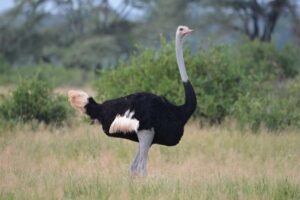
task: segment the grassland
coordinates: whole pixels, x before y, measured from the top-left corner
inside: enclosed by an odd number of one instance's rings
[[[109,138],[103,134],[98,125],[89,125],[84,123],[56,129],[39,126],[33,131],[31,126],[21,126],[12,131],[0,132],[0,199],[120,199],[267,199],[283,200],[292,199],[300,199],[300,134],[296,132],[277,134],[259,133],[261,134],[241,133],[234,129],[220,127],[216,128],[201,128],[194,122],[187,126],[185,135],[179,145],[173,148],[157,146],[153,146],[150,151],[148,166],[148,176],[144,178],[131,178],[128,174],[128,169],[136,150],[136,144],[129,141]]]

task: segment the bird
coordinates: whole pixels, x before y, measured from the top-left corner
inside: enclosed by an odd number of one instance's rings
[[[135,176],[147,176],[147,162],[149,149],[154,144],[169,146],[176,146],[180,141],[184,132],[184,127],[196,108],[197,102],[196,95],[192,85],[188,77],[183,57],[183,49],[182,49],[184,38],[193,31],[189,27],[180,25],[176,30],[176,56],[179,72],[184,89],[185,95],[185,102],[181,105],[174,105],[168,101],[165,97],[156,95],[148,92],[140,92],[114,99],[105,101],[101,103],[97,103],[94,98],[90,96],[85,92],[81,90],[68,90],[68,100],[72,107],[87,115],[93,120],[99,121],[102,126],[103,132],[108,136],[118,138],[127,139],[138,143],[138,150],[129,170],[130,175]]]

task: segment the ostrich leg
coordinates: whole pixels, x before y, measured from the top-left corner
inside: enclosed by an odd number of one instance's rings
[[[137,154],[131,166],[130,173],[131,171],[131,175],[146,176],[147,172],[146,167],[147,169],[147,162],[149,147],[150,149],[154,136],[154,130],[152,129],[150,130],[146,130],[138,131],[137,135],[139,140],[139,145]]]
[[[131,165],[130,170],[130,175],[134,176],[135,174],[136,176],[136,172],[138,164],[140,151],[140,147],[138,145],[138,150],[136,156]]]

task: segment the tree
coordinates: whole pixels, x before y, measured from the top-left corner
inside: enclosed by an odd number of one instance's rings
[[[288,6],[289,12],[291,13],[293,24],[293,32],[296,39],[297,44],[300,46],[300,17],[298,12],[297,11],[297,6],[294,4],[290,3]]]
[[[126,19],[126,13],[130,10],[128,6],[131,2],[124,0],[117,10],[110,5],[110,1],[106,0],[16,0],[15,6],[11,10],[0,16],[0,53],[12,63],[37,63],[43,61],[58,64],[66,64],[70,66],[84,68],[82,67],[92,68],[96,65],[104,65],[115,62],[123,54],[127,54],[133,47],[131,32],[133,24]],[[106,49],[105,53],[112,56],[101,59],[98,49]],[[80,56],[80,53],[86,50],[90,48],[88,58],[94,58],[88,61],[87,56]],[[77,55],[75,60],[79,60],[78,65],[72,61],[71,55]],[[110,49],[107,44],[107,38],[113,42]],[[90,41],[96,41],[100,46],[94,51],[95,44]],[[108,58],[112,60],[107,61]]]
[[[286,9],[289,5],[289,0],[271,0],[267,1],[263,0],[262,1],[256,0],[224,0],[220,2],[219,0],[208,0],[202,4],[209,11],[209,15],[208,15],[210,23],[214,23],[218,22],[223,28],[227,28],[232,29],[238,31],[247,35],[250,40],[258,39],[263,42],[271,42],[271,37],[274,31],[279,18],[287,9]]]
[[[43,42],[42,36],[37,27],[42,20],[48,15],[43,9],[46,0],[17,0],[15,7],[0,17],[0,53],[3,54],[8,61],[13,62],[16,60],[26,60],[31,62],[35,62],[39,59],[44,40]]]

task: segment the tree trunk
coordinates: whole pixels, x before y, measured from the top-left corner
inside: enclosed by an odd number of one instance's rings
[[[261,41],[266,42],[270,42],[271,40],[271,36],[274,30],[276,24],[278,20],[284,6],[285,5],[286,5],[288,1],[286,0],[274,0],[274,1],[270,3],[271,11],[265,15],[265,23],[264,30],[263,34],[261,38]]]
[[[296,41],[299,46],[300,46],[300,17],[297,12],[296,9],[296,5],[288,4],[288,8],[291,14],[291,15],[293,22],[293,30]]]

